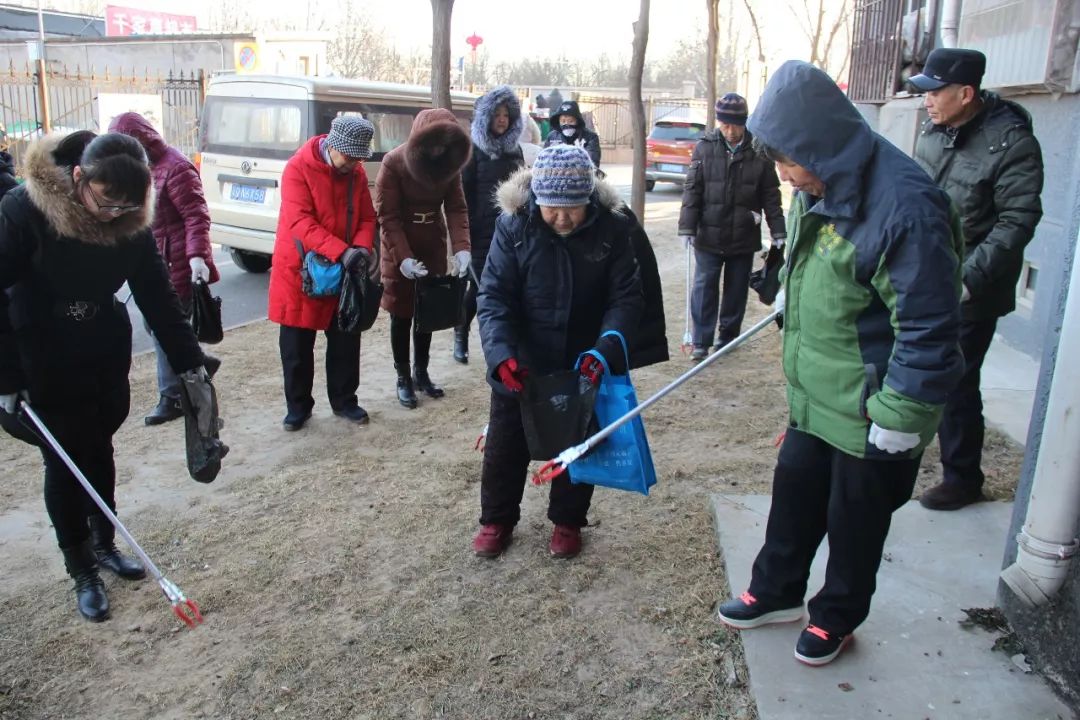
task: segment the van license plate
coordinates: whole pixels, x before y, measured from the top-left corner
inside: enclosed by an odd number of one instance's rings
[[[687,166],[679,164],[660,163],[659,166],[659,170],[663,172],[682,173],[687,173]]]
[[[232,184],[230,192],[230,199],[236,201],[261,204],[265,202],[266,188],[236,184]]]

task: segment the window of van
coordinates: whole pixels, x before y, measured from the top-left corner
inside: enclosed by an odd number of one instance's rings
[[[204,146],[206,151],[227,154],[249,155],[271,159],[288,160],[308,137],[305,107],[306,102],[298,101],[212,96],[207,98],[204,114]]]
[[[363,103],[339,103],[319,102],[316,109],[317,127],[312,134],[324,134],[329,132],[331,120],[340,115],[355,114],[359,113],[373,124],[374,132],[372,143],[373,161],[381,161],[385,153],[403,144],[407,141],[416,114],[426,106],[404,107]],[[468,113],[454,112],[460,123],[468,130],[472,118]]]

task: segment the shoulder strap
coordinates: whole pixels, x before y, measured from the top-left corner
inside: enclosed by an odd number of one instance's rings
[[[350,176],[347,200],[346,220],[344,241],[346,245],[351,246],[351,230],[354,208],[354,196],[356,175],[354,171]]]

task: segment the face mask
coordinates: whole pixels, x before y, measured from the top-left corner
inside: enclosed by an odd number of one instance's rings
[[[561,129],[562,134],[567,137],[571,137],[576,134],[576,126],[569,125],[571,126],[563,126]]]

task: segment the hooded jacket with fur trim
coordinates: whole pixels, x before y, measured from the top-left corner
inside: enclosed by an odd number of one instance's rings
[[[517,96],[509,86],[498,86],[477,100],[471,133],[473,144],[472,156],[462,172],[462,183],[469,210],[469,223],[473,264],[478,277],[482,271],[500,211],[494,196],[496,188],[515,171],[524,165],[524,158],[518,140],[523,130],[523,118]],[[494,136],[490,129],[495,110],[504,105],[509,112],[510,126],[501,136]]]
[[[144,148],[150,162],[156,198],[152,230],[163,258],[168,266],[172,282],[182,300],[188,302],[191,296],[191,271],[189,261],[198,256],[205,261],[210,272],[210,283],[218,282],[220,276],[214,262],[209,233],[211,221],[198,171],[183,153],[167,144],[164,139],[144,117],[133,111],[118,116],[111,122],[109,130],[134,137]]]
[[[601,335],[609,329],[621,332],[633,348],[640,346],[641,317],[646,302],[633,242],[637,222],[625,213],[614,187],[599,180],[590,200],[585,221],[567,237],[559,237],[543,220],[530,188],[531,171],[521,169],[499,188],[497,196],[502,209],[480,285],[478,305],[480,332],[490,383],[497,393],[508,394],[494,373],[499,364],[512,357],[532,373],[546,374],[570,368],[579,354],[599,344]],[[609,343],[602,351],[617,372],[622,370],[621,350]]]
[[[430,275],[446,275],[448,267],[447,235],[451,253],[470,250],[468,211],[461,182],[461,171],[470,158],[471,140],[450,110],[438,108],[422,111],[415,117],[408,141],[384,155],[376,181],[375,206],[381,229],[381,270],[384,286],[382,307],[397,317],[412,318],[415,282],[401,275],[400,266],[403,260],[413,258],[424,263]]]
[[[0,287],[7,292],[0,293],[0,393],[28,390],[36,408],[43,411],[98,407],[104,429],[112,433],[127,414],[128,393],[127,376],[131,358],[131,326],[127,311],[115,296],[124,282],[176,372],[185,372],[203,364],[204,356],[184,315],[150,230],[154,194],[151,186],[142,210],[101,223],[79,200],[70,164],[62,164],[54,155],[62,136],[47,136],[30,147],[25,158],[26,183],[8,192],[0,206]]]

